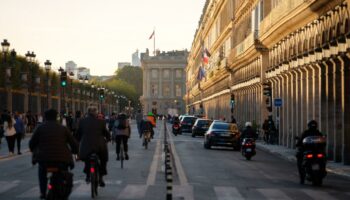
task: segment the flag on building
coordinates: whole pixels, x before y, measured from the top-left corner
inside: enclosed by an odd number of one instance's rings
[[[155,31],[153,31],[149,38],[149,40],[152,39],[155,33]]]
[[[202,54],[202,58],[204,63],[207,64],[209,63],[209,58],[211,55],[206,47],[205,49],[204,47]]]
[[[197,80],[201,81],[204,77],[205,79],[205,71],[203,67],[201,65],[198,70],[197,79]]]

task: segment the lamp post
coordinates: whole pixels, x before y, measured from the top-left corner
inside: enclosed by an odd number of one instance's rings
[[[49,83],[50,79],[49,81],[49,71],[50,73],[52,63],[48,60],[46,60],[45,64],[44,62],[46,73],[46,93],[47,97],[46,102],[46,109],[49,109],[50,105],[49,104],[49,94],[50,90],[49,88],[50,84]]]
[[[6,107],[10,112],[11,110],[12,104],[11,106],[12,101],[10,80],[11,76],[11,70],[10,66],[7,62],[7,55],[9,50],[10,44],[5,38],[2,43],[1,43],[3,55],[3,60],[5,68],[5,82],[6,94],[7,102]]]
[[[71,76],[71,100],[70,111],[74,112],[73,111],[73,79],[75,74],[72,72],[70,72],[69,75],[70,78]]]
[[[29,65],[30,81],[29,79],[28,90],[29,94],[28,103],[29,110],[32,111],[32,94],[34,82],[34,76],[33,67],[36,55],[34,52],[27,51],[27,53],[25,55]]]

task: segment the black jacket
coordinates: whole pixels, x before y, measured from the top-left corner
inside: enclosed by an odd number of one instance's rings
[[[302,147],[302,142],[306,137],[313,136],[323,136],[321,132],[319,130],[315,129],[308,129],[304,131],[300,139],[299,139],[297,144],[295,145],[298,147]]]
[[[33,134],[29,142],[29,147],[31,151],[32,151],[34,155],[35,161],[42,162],[55,162],[70,163],[73,161],[72,157],[72,153],[77,155],[78,149],[78,144],[68,129],[54,121],[46,121],[35,129]]]
[[[111,139],[110,133],[107,131],[106,124],[105,120],[100,120],[93,116],[88,116],[80,121],[78,130],[77,134],[79,142],[80,140],[79,155],[80,159],[84,160],[88,159],[89,155],[93,153],[97,153],[101,160],[108,161],[108,154],[107,141],[110,141]]]
[[[243,130],[241,137],[241,139],[248,138],[254,138],[255,140],[256,136],[256,133],[253,128],[248,126],[249,127],[245,127],[247,128]]]

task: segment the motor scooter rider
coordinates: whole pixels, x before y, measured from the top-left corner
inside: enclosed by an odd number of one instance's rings
[[[300,182],[302,184],[304,184],[305,178],[305,172],[302,167],[303,155],[305,149],[304,149],[302,141],[304,140],[304,138],[311,136],[323,136],[321,132],[318,129],[318,125],[316,121],[314,120],[312,120],[308,122],[308,129],[304,131],[301,137],[298,141],[296,145],[298,148],[297,155],[296,153],[298,172],[299,170]]]
[[[246,122],[245,124],[245,128],[242,133],[241,136],[241,141],[242,143],[243,139],[247,138],[251,138],[255,139],[256,137],[256,133],[252,127],[252,123],[250,122]]]

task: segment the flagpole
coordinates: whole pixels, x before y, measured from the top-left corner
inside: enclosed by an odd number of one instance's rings
[[[155,44],[155,40],[156,36],[155,31],[155,27],[154,29],[154,39],[153,37],[154,41],[154,49],[153,53],[154,51],[154,57],[156,55]]]

